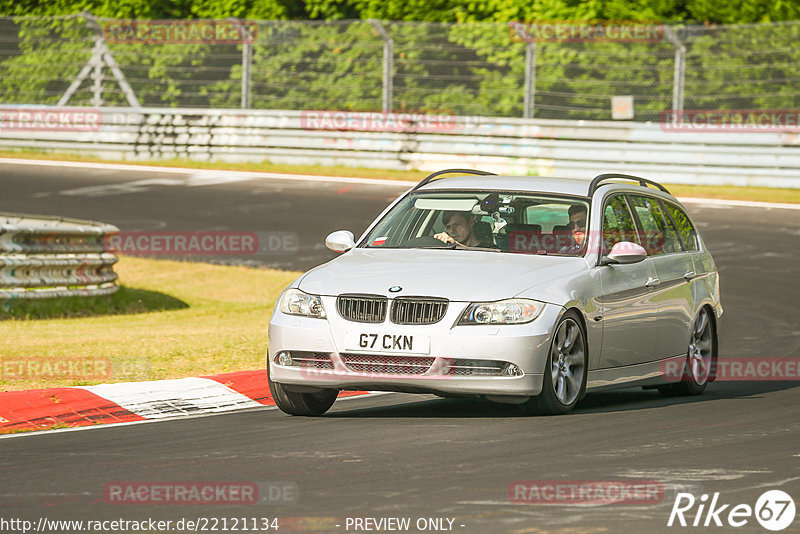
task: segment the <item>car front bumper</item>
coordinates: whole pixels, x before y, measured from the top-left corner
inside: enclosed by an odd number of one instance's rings
[[[443,320],[433,325],[398,325],[387,321],[380,324],[364,324],[345,320],[336,313],[335,297],[322,297],[328,316],[326,320],[287,315],[276,309],[269,325],[269,372],[271,380],[299,391],[309,388],[328,388],[350,390],[375,390],[454,395],[484,396],[492,400],[510,402],[521,401],[541,392],[552,331],[564,308],[548,304],[534,321],[519,325],[484,325],[454,326],[468,304],[452,302]],[[373,372],[358,372],[346,364],[343,355],[364,355],[380,357],[409,356],[408,352],[376,351],[346,349],[346,334],[354,331],[379,332],[387,334],[424,336],[429,339],[429,351],[412,355],[434,359],[428,370],[420,374],[385,373],[379,364]],[[465,360],[486,360],[514,364],[522,370],[522,376],[465,376],[450,374],[448,364]],[[332,365],[330,369],[310,368],[276,363],[276,356],[283,351],[292,353],[299,351],[329,356]]]

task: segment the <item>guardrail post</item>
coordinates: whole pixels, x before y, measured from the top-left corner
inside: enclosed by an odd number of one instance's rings
[[[251,104],[250,97],[251,75],[252,49],[252,45],[248,43],[244,43],[242,46],[242,76],[241,99],[241,105],[242,109],[249,109]]]
[[[242,23],[241,27],[243,39],[242,44],[242,71],[241,94],[241,109],[247,109],[251,107],[251,73],[252,69],[253,43],[254,36],[250,35],[250,30],[247,24]]]
[[[382,94],[382,109],[384,113],[389,113],[392,111],[393,91],[393,40],[380,22],[375,19],[368,19],[384,42],[383,53],[383,68],[382,77],[383,81]]]
[[[523,117],[527,119],[533,118],[534,114],[535,85],[536,75],[536,42],[531,42],[526,45],[525,68],[524,105]]]
[[[673,111],[682,111],[684,104],[685,65],[686,48],[684,44],[670,26],[664,26],[666,36],[675,47],[674,73],[673,82],[673,92],[672,107]]]

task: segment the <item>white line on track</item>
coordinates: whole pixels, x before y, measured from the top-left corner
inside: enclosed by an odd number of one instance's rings
[[[749,491],[755,489],[759,489],[766,488],[773,489],[776,487],[783,486],[791,482],[795,482],[800,480],[800,477],[792,477],[784,479],[775,481],[764,482],[750,486],[729,490],[726,492],[731,493],[745,491]]]

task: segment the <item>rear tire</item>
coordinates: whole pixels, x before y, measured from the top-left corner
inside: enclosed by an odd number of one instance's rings
[[[575,311],[571,310],[562,316],[555,329],[544,373],[542,392],[521,405],[522,413],[529,414],[556,415],[566,413],[572,410],[585,394],[587,375],[587,349],[586,336],[579,317]]]
[[[269,389],[273,399],[280,410],[290,415],[303,416],[319,416],[328,411],[335,401],[338,395],[338,390],[330,389],[325,389],[317,393],[300,393],[287,390],[284,385],[271,381],[269,374],[269,362],[267,366],[268,383]]]
[[[717,341],[714,323],[707,308],[701,308],[691,330],[689,345],[681,382],[657,387],[659,392],[666,397],[689,396],[699,395],[703,393],[711,378],[711,369],[713,364],[717,359]]]

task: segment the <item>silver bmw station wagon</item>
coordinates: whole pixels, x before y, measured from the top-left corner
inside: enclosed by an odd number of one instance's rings
[[[722,313],[716,265],[683,206],[660,183],[622,174],[603,174],[590,181],[522,176],[499,176],[483,171],[453,169],[433,173],[392,203],[356,242],[352,233],[341,229],[327,236],[326,246],[343,255],[302,275],[281,294],[269,325],[268,383],[278,408],[293,415],[321,415],[331,407],[340,390],[374,390],[475,397],[519,405],[522,413],[558,414],[570,411],[588,391],[638,386],[657,389],[666,395],[697,395],[714,379],[713,369],[717,356],[717,322]]]

